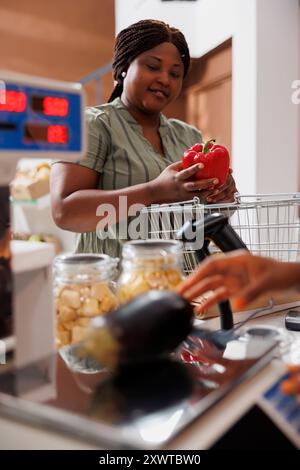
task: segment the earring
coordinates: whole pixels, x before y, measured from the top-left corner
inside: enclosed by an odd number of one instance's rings
[[[121,74],[122,78],[125,78],[126,77],[126,73],[124,70]]]

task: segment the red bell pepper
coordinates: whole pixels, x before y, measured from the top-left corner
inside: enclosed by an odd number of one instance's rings
[[[197,163],[201,163],[205,166],[196,175],[196,179],[204,179],[217,178],[219,181],[215,188],[222,186],[225,182],[229,173],[229,153],[226,147],[212,143],[216,141],[212,139],[203,144],[199,143],[194,145],[183,154],[182,165],[183,169],[187,168]]]

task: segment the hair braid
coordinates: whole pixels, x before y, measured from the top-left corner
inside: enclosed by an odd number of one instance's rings
[[[156,20],[142,20],[122,30],[118,35],[115,43],[113,63],[112,66],[114,79],[117,83],[109,99],[109,102],[122,94],[123,88],[123,81],[122,72],[126,72],[130,64],[137,56],[146,51],[155,47],[164,42],[171,42],[176,46],[180,54],[184,67],[184,76],[187,74],[190,61],[189,49],[184,36],[179,30],[163,22]]]

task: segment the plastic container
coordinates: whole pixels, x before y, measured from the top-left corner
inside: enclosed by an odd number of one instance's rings
[[[174,240],[140,240],[136,241],[131,241],[124,244],[122,254],[122,269],[117,283],[118,287],[117,293],[120,303],[124,303],[147,291],[154,290],[174,290],[179,283],[183,280],[183,255],[181,242]]]
[[[74,344],[85,339],[87,335],[89,323],[92,318],[99,315],[106,315],[118,306],[118,301],[115,292],[116,286],[114,280],[116,276],[118,260],[102,254],[69,254],[56,257],[54,261],[54,287],[56,318],[56,336],[58,348],[70,344]]]

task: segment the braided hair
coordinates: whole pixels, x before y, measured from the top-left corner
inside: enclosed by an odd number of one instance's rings
[[[128,67],[136,57],[142,53],[155,47],[164,42],[169,42],[175,45],[179,52],[184,66],[184,76],[186,76],[189,67],[190,59],[189,49],[183,33],[177,29],[161,21],[148,19],[139,21],[122,30],[117,36],[115,44],[113,62],[112,67],[114,80],[117,82],[108,102],[112,101],[117,97],[121,96],[123,89],[124,72],[127,72]]]

